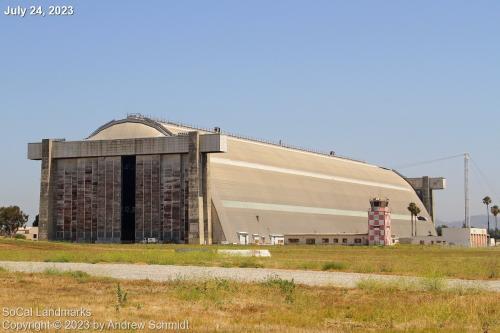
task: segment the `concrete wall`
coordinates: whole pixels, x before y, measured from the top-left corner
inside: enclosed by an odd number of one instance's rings
[[[433,190],[441,190],[446,188],[446,179],[442,177],[435,177],[433,178],[426,176],[422,177],[416,178],[405,178],[412,186],[414,188],[425,207],[430,214],[433,219],[434,217],[434,199]]]
[[[40,143],[29,144],[28,151],[29,159],[42,159],[40,199],[40,238],[81,242],[121,242],[121,156],[136,155],[135,218],[135,241],[141,241],[147,238],[155,238],[163,242],[211,243],[212,237],[210,188],[207,151],[224,152],[226,142],[222,135],[216,134],[201,135],[197,132],[191,132],[185,135],[165,137],[107,140],[79,141],[68,142],[64,141],[44,140]]]
[[[123,139],[101,140],[77,141],[51,140],[51,157],[55,159],[62,158],[99,157],[111,156],[134,155],[168,154],[189,153],[191,141],[189,135],[181,135],[177,136],[148,138]],[[223,152],[227,151],[227,140],[224,135],[216,134],[206,134],[199,137],[199,151],[202,153],[219,152]],[[43,142],[41,143],[29,143],[27,157],[32,160],[41,160],[43,157]]]
[[[415,237],[404,237],[399,239],[399,242],[402,244],[425,245],[448,245],[447,241],[441,236],[417,236]]]

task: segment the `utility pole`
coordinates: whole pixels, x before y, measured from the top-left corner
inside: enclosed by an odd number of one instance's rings
[[[469,160],[470,158],[469,153],[464,153],[464,187],[465,209],[465,226],[466,228],[470,228],[470,221],[469,202],[469,174],[468,176],[469,170]]]

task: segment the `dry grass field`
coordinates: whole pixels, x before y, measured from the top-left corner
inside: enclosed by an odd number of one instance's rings
[[[202,282],[177,281],[166,283],[159,283],[148,281],[119,281],[108,279],[91,277],[81,272],[62,273],[52,270],[37,274],[13,273],[0,270],[0,307],[13,308],[17,307],[45,309],[50,308],[88,308],[93,314],[89,317],[79,317],[47,318],[51,320],[88,320],[108,324],[110,320],[114,322],[144,322],[147,328],[150,320],[156,322],[181,322],[188,319],[190,331],[216,332],[367,332],[385,332],[389,331],[424,332],[500,332],[500,298],[497,294],[471,290],[442,290],[437,283],[420,286],[387,285],[367,281],[359,285],[359,289],[323,288],[314,288],[297,285],[290,281],[274,279],[258,284],[244,284],[221,280]],[[38,318],[6,318],[1,320],[21,321],[42,320]],[[122,331],[127,332],[142,331],[131,329]]]
[[[500,247],[475,249],[452,247],[424,246],[364,247],[324,246],[262,246],[257,249],[270,249],[272,258],[248,258],[234,257],[217,254],[216,250],[220,248],[241,248],[237,246],[212,246],[208,247],[187,245],[99,244],[82,244],[51,242],[35,242],[20,240],[0,239],[0,260],[21,261],[83,262],[92,263],[106,262],[159,264],[166,265],[186,265],[236,267],[256,267],[315,270],[333,270],[349,272],[372,273],[424,276],[437,276],[470,279],[500,279]]]

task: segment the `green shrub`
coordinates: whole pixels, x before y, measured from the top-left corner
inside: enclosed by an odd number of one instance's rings
[[[334,270],[342,270],[346,268],[347,266],[347,265],[341,262],[328,262],[324,264],[323,263],[322,269],[323,271]]]
[[[57,257],[49,258],[44,261],[46,262],[70,262],[70,261],[67,257],[63,256],[59,256]]]
[[[121,309],[120,308],[124,307],[127,301],[127,294],[121,287],[119,283],[117,283],[115,291],[116,298],[115,309],[117,312]]]
[[[269,287],[274,288],[278,288],[284,296],[285,298],[285,302],[289,303],[293,303],[294,301],[294,293],[296,285],[295,284],[293,279],[289,280],[283,279],[278,276],[270,276],[265,282],[264,284]]]
[[[487,263],[488,277],[490,279],[495,279],[499,277],[500,275],[500,260],[496,259],[492,259]]]
[[[386,273],[391,272],[393,271],[393,267],[389,264],[385,263],[382,263],[380,267],[380,272],[384,272]]]
[[[66,274],[72,277],[80,283],[87,282],[91,276],[87,273],[82,271],[71,271]]]
[[[53,268],[48,268],[43,271],[43,274],[51,276],[60,276],[64,274],[65,273],[57,269]]]
[[[26,239],[26,236],[22,234],[17,234],[13,236],[15,237],[13,238],[18,239]]]
[[[63,271],[53,268],[49,268],[45,270],[44,269],[43,274],[51,276],[65,276],[73,278],[79,282],[81,283],[84,282],[88,281],[91,276],[87,273],[82,271]]]
[[[215,278],[214,282],[215,282],[217,291],[218,290],[230,290],[231,288],[230,283],[229,281],[225,279]]]
[[[440,276],[436,275],[432,276],[430,276],[422,279],[422,283],[421,283],[424,290],[429,291],[441,291],[445,289],[446,289],[446,282],[444,278]]]
[[[420,289],[418,283],[410,281],[404,279],[384,280],[379,280],[375,278],[367,278],[359,281],[356,285],[359,289],[377,292],[383,292],[406,291],[415,291]]]
[[[238,267],[243,268],[263,268],[264,266],[263,264],[254,260],[250,259],[245,259],[247,260],[243,260],[238,263]]]

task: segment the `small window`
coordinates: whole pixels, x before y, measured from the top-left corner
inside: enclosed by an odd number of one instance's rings
[[[311,239],[306,239],[306,244],[310,245],[314,245],[315,243],[315,239],[313,239],[309,238]]]
[[[347,238],[343,238],[342,241],[342,243],[347,243]]]
[[[359,238],[357,238],[354,240],[356,244],[361,244],[362,240]]]
[[[328,244],[329,243],[329,239],[327,238],[323,238],[322,241],[323,244]]]
[[[299,243],[299,239],[291,238],[292,239],[288,239],[288,243],[295,244]]]
[[[339,242],[338,238],[334,238],[333,241],[333,243],[338,243]]]
[[[37,238],[37,234],[33,234],[33,239],[36,239]]]

